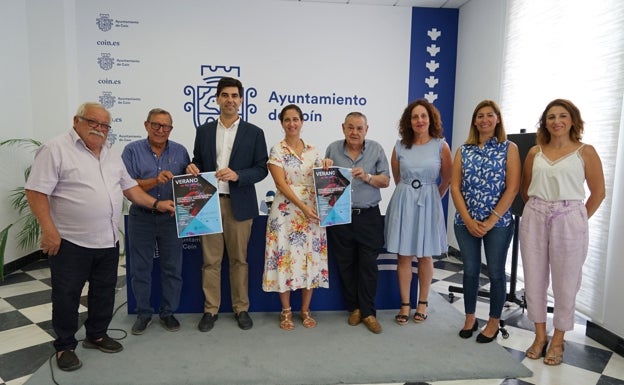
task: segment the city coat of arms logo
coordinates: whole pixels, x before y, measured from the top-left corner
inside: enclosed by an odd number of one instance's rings
[[[100,57],[97,60],[98,63],[101,69],[106,70],[110,70],[113,66],[114,62],[114,58],[108,53],[102,53]]]
[[[216,91],[219,80],[224,77],[229,77],[240,78],[240,67],[234,66],[219,66],[201,65],[200,71],[204,84],[195,86],[189,85],[184,87],[184,94],[191,97],[190,101],[184,103],[184,111],[193,113],[193,119],[195,127],[198,127],[205,123],[217,120],[220,113],[219,108],[216,102]],[[245,87],[241,109],[239,113],[242,119],[247,121],[250,114],[255,114],[257,110],[257,106],[251,102],[257,95],[257,90],[252,87]]]
[[[98,27],[101,31],[105,32],[109,31],[112,27],[113,23],[113,19],[109,18],[109,14],[101,14],[99,15],[101,16],[96,19],[96,23]]]

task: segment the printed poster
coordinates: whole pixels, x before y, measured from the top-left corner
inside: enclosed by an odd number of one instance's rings
[[[172,179],[176,221],[177,226],[178,238],[181,238],[223,232],[222,227],[217,181],[215,176],[215,172],[204,172],[195,177],[191,174],[176,176]]]
[[[350,168],[336,167],[329,167],[328,169],[318,168],[313,169],[318,214],[320,219],[320,226],[323,227],[335,225],[351,223],[351,191],[350,187],[352,177]]]

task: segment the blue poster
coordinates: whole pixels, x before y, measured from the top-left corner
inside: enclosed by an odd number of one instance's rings
[[[352,180],[351,169],[340,167],[329,167],[328,169],[318,168],[314,168],[314,180],[318,215],[320,219],[320,226],[323,227],[335,225],[351,223],[351,192],[350,185]]]
[[[204,172],[195,177],[191,174],[176,176],[172,179],[178,237],[181,238],[222,232],[222,226],[217,181],[215,176],[215,172]]]

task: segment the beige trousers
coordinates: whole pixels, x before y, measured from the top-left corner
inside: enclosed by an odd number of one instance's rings
[[[224,247],[227,252],[229,263],[230,285],[231,297],[233,312],[249,311],[248,280],[247,247],[251,233],[252,219],[238,222],[233,216],[230,197],[219,197],[223,227],[223,233],[205,235],[201,236],[201,240],[203,255],[202,280],[202,286],[205,298],[204,307],[204,312],[209,312],[213,314],[218,314],[221,300],[221,265],[224,255]]]

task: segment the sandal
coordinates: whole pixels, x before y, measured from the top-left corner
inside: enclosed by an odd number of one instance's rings
[[[292,320],[292,313],[291,308],[286,308],[288,309],[282,309],[280,316],[280,323],[279,325],[281,329],[285,330],[290,331],[294,329],[294,324]]]
[[[423,322],[428,318],[428,314],[416,311],[414,314],[413,318],[414,322],[419,323]],[[419,304],[424,304],[427,308],[428,306],[428,301],[420,301],[419,299],[418,304],[421,305]]]
[[[564,345],[550,346],[547,352],[543,361],[544,365],[555,366],[562,364],[563,359]]]
[[[307,328],[314,328],[316,325],[316,321],[311,317],[311,313],[308,309],[308,311],[301,311],[302,322],[304,327]]]
[[[400,313],[395,316],[395,320],[398,324],[402,326],[407,324],[409,319],[409,313],[411,309],[411,304],[409,303],[401,303],[401,308],[406,307],[408,307],[408,314],[402,314]]]
[[[544,341],[534,341],[532,345],[527,349],[525,353],[527,358],[535,360],[540,358],[546,356],[547,349],[548,345],[548,339]]]

